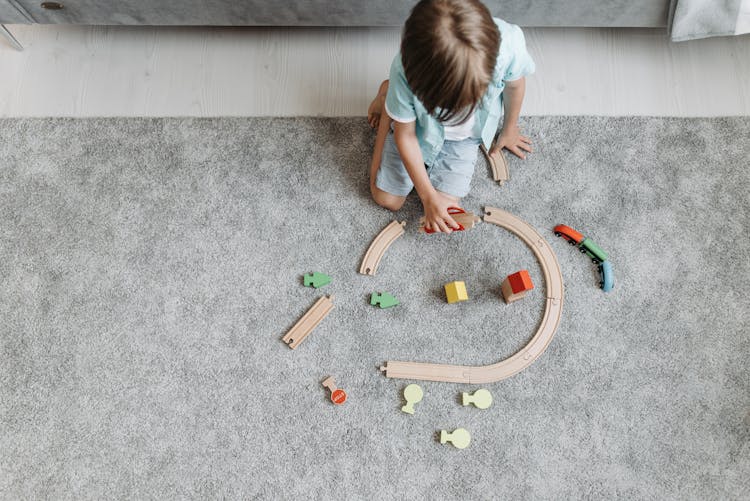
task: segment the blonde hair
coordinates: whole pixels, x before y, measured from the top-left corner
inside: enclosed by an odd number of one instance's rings
[[[464,122],[473,113],[486,90],[493,75],[501,39],[500,33],[487,7],[478,0],[421,0],[413,9],[405,24],[401,42],[401,57],[407,81],[415,95],[422,103],[428,112],[436,116],[438,120]]]

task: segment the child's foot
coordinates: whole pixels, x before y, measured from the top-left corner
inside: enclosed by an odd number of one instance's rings
[[[379,125],[381,116],[384,111],[386,94],[388,89],[388,80],[384,80],[381,84],[375,97],[368,108],[368,122],[373,129],[377,129]]]

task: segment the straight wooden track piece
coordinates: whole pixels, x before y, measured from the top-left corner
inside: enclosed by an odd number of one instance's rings
[[[546,307],[539,327],[527,345],[507,359],[489,366],[465,366],[410,362],[388,361],[380,369],[386,377],[472,384],[495,382],[509,377],[528,367],[544,352],[551,341],[562,317],[563,293],[563,280],[558,261],[552,249],[543,237],[530,225],[519,218],[501,209],[486,207],[484,221],[498,225],[516,235],[529,246],[539,262],[544,276],[546,288]]]
[[[312,331],[330,312],[334,306],[332,302],[334,295],[320,297],[316,302],[287,333],[282,339],[291,349],[295,349]]]
[[[507,161],[502,151],[500,151],[500,155],[496,158],[491,156],[483,144],[480,144],[480,148],[491,168],[493,175],[493,179],[499,183],[502,186],[504,182],[510,179],[509,174],[509,169]]]
[[[395,240],[404,234],[404,228],[406,221],[399,222],[393,221],[383,229],[375,238],[368,249],[364,257],[360,267],[359,274],[375,275],[379,264],[382,257],[386,251]]]

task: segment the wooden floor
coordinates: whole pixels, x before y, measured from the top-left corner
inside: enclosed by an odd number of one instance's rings
[[[279,116],[308,115],[337,116],[363,115],[380,81],[384,79],[399,42],[399,29],[326,29],[95,27],[10,25],[11,30],[26,49],[20,53],[0,39],[0,116]],[[713,39],[673,44],[662,30],[526,28],[528,47],[537,64],[537,73],[530,77],[524,115],[652,115],[697,116],[750,115],[750,36]]]

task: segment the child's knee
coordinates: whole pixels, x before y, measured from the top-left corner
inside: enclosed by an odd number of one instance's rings
[[[402,197],[391,194],[379,189],[375,186],[371,186],[371,191],[373,199],[378,205],[392,211],[398,211],[403,205],[405,201],[405,197]]]
[[[389,210],[394,212],[400,210],[404,203],[404,199],[389,199],[391,198],[380,199],[376,198],[375,200],[378,205]]]

